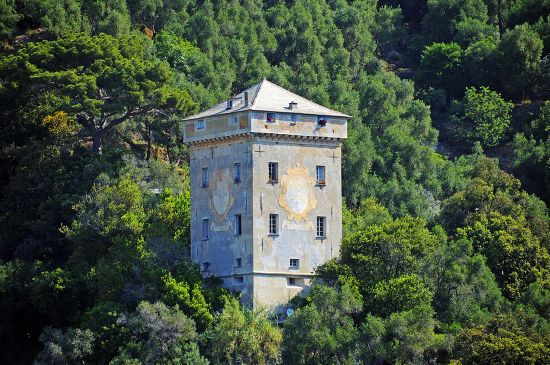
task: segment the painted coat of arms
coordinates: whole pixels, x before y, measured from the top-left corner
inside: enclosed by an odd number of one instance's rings
[[[312,189],[316,180],[308,175],[308,169],[303,167],[298,166],[293,168],[289,168],[281,180],[282,192],[279,198],[279,203],[288,213],[288,221],[293,220],[297,222],[302,220],[307,222],[307,215],[316,205],[316,201]]]
[[[228,176],[229,172],[225,170],[218,170],[214,173],[213,182],[213,187],[211,191],[211,198],[210,202],[212,210],[215,212],[215,217],[213,229],[216,230],[224,230],[229,229],[228,223],[226,217],[226,215],[233,203],[233,198],[231,192],[231,187],[232,185]]]

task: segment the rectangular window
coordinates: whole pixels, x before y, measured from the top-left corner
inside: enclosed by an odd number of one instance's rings
[[[326,237],[326,217],[318,216],[317,219],[317,223],[316,228],[317,236],[318,238],[322,238]]]
[[[276,183],[278,180],[278,163],[276,162],[269,162],[268,166],[269,178],[269,182]]]
[[[296,282],[295,278],[287,278],[287,285],[290,286],[296,286]]]
[[[196,128],[199,129],[204,129],[204,120],[197,120],[196,124]]]
[[[242,266],[242,258],[236,258],[235,265],[236,268],[241,268]]]
[[[269,217],[269,234],[272,235],[277,235],[278,233],[278,215],[276,214],[270,214]]]
[[[236,183],[240,183],[241,181],[241,163],[235,163],[234,166],[234,182]]]
[[[290,259],[290,262],[289,267],[292,269],[298,269],[299,267],[299,259]]]
[[[210,262],[203,262],[202,265],[202,271],[209,271],[211,266]]]
[[[269,122],[276,122],[276,113],[267,113],[267,116],[266,121]]]
[[[209,220],[208,218],[204,218],[202,221],[202,239],[204,240],[208,240],[209,238]]]
[[[316,169],[316,181],[317,185],[321,185],[322,186],[326,185],[325,172],[325,166],[317,166]]]
[[[237,124],[239,121],[238,117],[236,116],[232,116],[228,119],[230,119],[230,123],[233,124]]]
[[[234,234],[237,236],[242,234],[242,223],[241,216],[242,215],[238,214],[234,216]]]
[[[291,114],[291,118],[290,125],[296,125],[298,119],[298,115],[294,114]]]
[[[201,185],[203,188],[207,188],[209,184],[208,168],[207,167],[203,167],[205,168],[202,168],[202,181]]]

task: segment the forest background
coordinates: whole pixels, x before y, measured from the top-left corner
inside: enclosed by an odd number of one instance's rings
[[[5,364],[441,364],[550,364],[550,121],[550,2],[546,0],[386,0],[382,1],[310,0],[0,0],[0,363]],[[259,81],[263,77],[319,103],[352,115],[343,157],[344,235],[340,257],[317,269],[318,280],[308,296],[291,301],[296,313],[279,326],[266,311],[242,308],[233,294],[217,287],[216,279],[203,280],[198,267],[189,261],[189,188],[188,151],[182,143],[181,118],[210,106]]]

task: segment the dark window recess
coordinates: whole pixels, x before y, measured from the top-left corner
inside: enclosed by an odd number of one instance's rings
[[[326,117],[322,116],[321,116],[319,117],[318,118],[318,125],[321,126],[325,126],[327,125],[327,121]]]
[[[202,222],[202,239],[204,240],[208,240],[209,238],[209,219],[203,219]]]
[[[298,269],[299,267],[299,259],[290,259],[290,265],[289,263],[290,268],[294,269]]]
[[[277,235],[278,233],[278,215],[276,214],[270,214],[269,217],[269,234],[272,235]]]
[[[202,271],[209,271],[211,266],[210,262],[203,262],[202,265]]]
[[[242,234],[242,221],[241,216],[242,215],[238,214],[234,216],[234,234],[237,236]]]
[[[270,122],[271,123],[276,122],[276,114],[274,113],[267,113],[267,115],[266,122]]]
[[[326,237],[326,217],[318,216],[317,219],[316,231],[317,235],[318,238],[322,238]]]
[[[240,183],[241,181],[241,163],[235,163],[234,166],[234,182],[236,183]]]
[[[276,162],[269,162],[268,165],[268,172],[269,182],[274,183],[278,182],[278,163]]]
[[[321,185],[322,186],[326,185],[325,172],[325,166],[317,166],[316,169],[316,181],[317,185]]]
[[[203,169],[202,167],[201,185],[201,187],[206,188],[209,186],[209,182],[208,169],[209,168],[205,167]]]
[[[242,266],[242,258],[236,258],[235,265],[236,268],[241,268]]]

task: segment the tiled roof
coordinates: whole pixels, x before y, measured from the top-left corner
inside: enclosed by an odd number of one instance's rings
[[[211,108],[184,119],[187,120],[199,119],[217,115],[221,115],[249,110],[254,111],[258,111],[286,113],[308,114],[337,117],[350,118],[350,116],[340,112],[327,108],[289,91],[269,81],[264,78],[260,83],[254,85],[231,98],[232,102],[232,107],[228,109],[227,100],[218,104]],[[248,105],[245,105],[245,92],[248,92]],[[292,110],[288,105],[292,102],[296,103]]]

